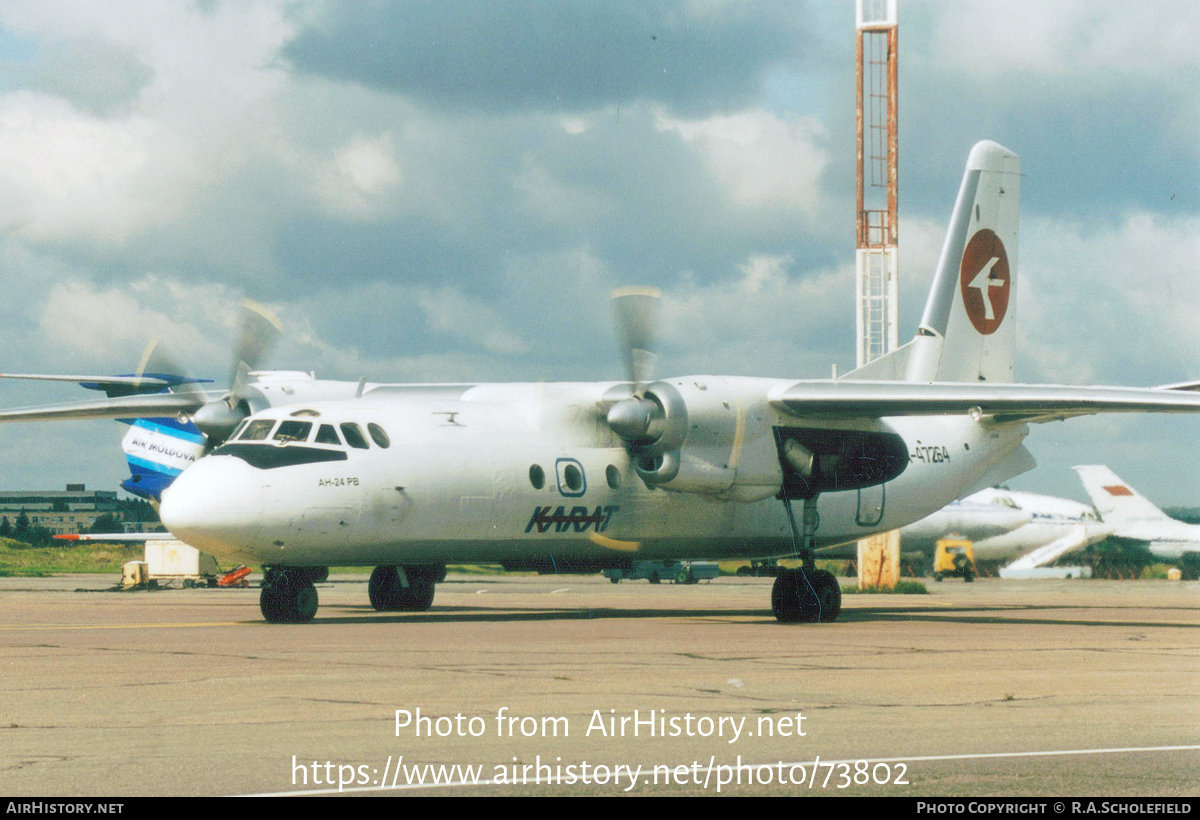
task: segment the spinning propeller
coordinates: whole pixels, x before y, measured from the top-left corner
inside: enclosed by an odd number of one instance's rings
[[[217,401],[207,401],[192,414],[192,422],[212,440],[222,440],[229,436],[242,420],[253,412],[249,399],[248,388],[250,372],[260,368],[282,331],[282,326],[278,319],[264,307],[246,299],[242,304],[239,332],[229,379],[230,390]]]
[[[650,485],[668,481],[677,473],[679,466],[678,454],[674,451],[681,445],[686,433],[687,410],[674,389],[663,383],[650,383],[656,358],[654,351],[661,293],[653,288],[625,288],[613,292],[614,315],[629,377],[633,384],[632,395],[616,402],[607,409],[606,420],[613,432],[628,444],[633,465],[639,476]]]
[[[241,304],[240,330],[234,351],[229,391],[218,397],[200,388],[197,380],[182,375],[183,371],[152,342],[143,355],[136,374],[123,376],[70,376],[27,374],[0,374],[0,378],[76,382],[90,388],[103,390],[109,394],[108,399],[0,411],[0,421],[37,421],[104,418],[117,419],[168,417],[190,418],[215,444],[228,436],[244,418],[253,412],[253,396],[249,386],[249,374],[260,367],[282,331],[281,323],[265,308],[248,300]]]
[[[633,383],[632,397],[617,402],[607,412],[607,421],[610,427],[619,437],[632,444],[650,444],[661,435],[661,423],[665,418],[662,405],[652,397],[647,397],[646,390],[657,357],[653,351],[655,331],[662,294],[653,288],[624,288],[613,291],[612,298],[615,321],[628,376]]]

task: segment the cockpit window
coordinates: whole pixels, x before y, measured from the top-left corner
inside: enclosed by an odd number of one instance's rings
[[[372,423],[368,423],[368,430],[371,437],[378,446],[382,448],[388,448],[390,445],[390,439],[384,430],[378,424]]]
[[[369,445],[363,435],[361,429],[357,424],[351,423],[342,423],[340,427],[347,444],[351,447],[359,449],[369,449]]]
[[[319,428],[313,443],[326,444],[340,446],[342,443],[333,425],[327,424],[322,424]]]
[[[288,420],[281,423],[273,438],[277,441],[282,442],[306,441],[311,431],[313,426],[312,422],[305,422]]]
[[[275,424],[275,420],[263,419],[250,422],[246,427],[239,438],[242,441],[261,441],[267,439],[271,430]]]
[[[237,427],[234,431],[229,437],[229,440],[235,440],[250,422],[248,419],[244,419]]]

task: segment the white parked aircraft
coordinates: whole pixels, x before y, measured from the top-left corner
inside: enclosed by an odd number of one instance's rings
[[[1062,556],[1101,541],[1112,533],[1112,529],[1106,525],[1092,507],[1072,500],[1023,492],[994,489],[983,493],[992,493],[997,498],[1003,498],[1031,514],[1030,522],[1008,533],[983,539],[974,544],[975,557],[979,560],[1008,560],[1007,569],[1016,570],[1030,569],[1048,564]]]
[[[1101,541],[1112,532],[1092,507],[1071,500],[999,488],[987,488],[948,505],[924,518],[900,529],[903,552],[921,552],[932,559],[938,540],[954,535],[971,540],[976,560],[1011,561],[1008,568],[1027,569],[1048,564],[1063,555]],[[820,557],[853,557],[856,548],[852,544],[848,550],[844,547],[820,551]]]
[[[1108,466],[1096,465],[1074,466],[1105,524],[1113,528],[1115,538],[1144,543],[1153,555],[1167,560],[1191,563],[1200,561],[1200,525],[1187,523],[1169,516],[1122,480]]]
[[[303,374],[253,375],[239,366],[228,394],[214,398],[195,390],[121,399],[121,411],[94,407],[83,417],[186,413],[219,447],[182,472],[162,495],[161,519],[179,539],[220,558],[268,566],[259,604],[267,621],[310,621],[319,605],[311,577],[329,565],[375,565],[368,596],[378,610],[427,610],[446,562],[498,563],[508,568],[566,572],[628,566],[635,560],[801,557],[805,568],[779,573],[772,591],[772,608],[779,621],[832,621],[841,609],[837,579],[814,568],[814,551],[906,525],[973,491],[998,483],[1034,466],[1022,443],[1029,424],[1100,412],[1198,412],[1200,396],[1183,390],[1012,385],[1020,158],[993,142],[980,142],[971,151],[921,324],[914,339],[899,350],[837,380],[691,375],[651,381],[655,299],[645,291],[621,294],[616,303],[629,380],[595,383],[385,385],[321,382]],[[0,413],[0,421],[56,417],[54,410]]]

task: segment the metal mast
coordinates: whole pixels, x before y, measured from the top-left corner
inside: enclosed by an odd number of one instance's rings
[[[898,339],[897,104],[897,0],[856,0],[857,169],[856,262],[857,336],[856,357],[858,368],[896,348]]]
[[[898,23],[897,0],[856,0],[857,178],[856,249],[856,367],[860,367],[898,348],[898,308],[897,43]],[[859,540],[857,569],[860,588],[894,588],[900,575],[900,539],[898,529]]]

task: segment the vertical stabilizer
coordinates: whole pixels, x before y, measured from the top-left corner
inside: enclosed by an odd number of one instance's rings
[[[1013,382],[1020,175],[1020,156],[994,142],[981,140],[971,150],[921,324],[908,356],[906,376],[908,381],[976,382],[980,381]]]
[[[1087,493],[1104,521],[1118,528],[1134,523],[1169,521],[1174,521],[1152,503],[1123,481],[1105,465],[1085,465],[1072,468],[1078,473]]]
[[[207,442],[206,436],[191,422],[183,422],[168,418],[125,420],[130,426],[122,441],[131,475],[121,484],[122,488],[143,498],[159,501],[162,491],[183,471],[203,455]]]

